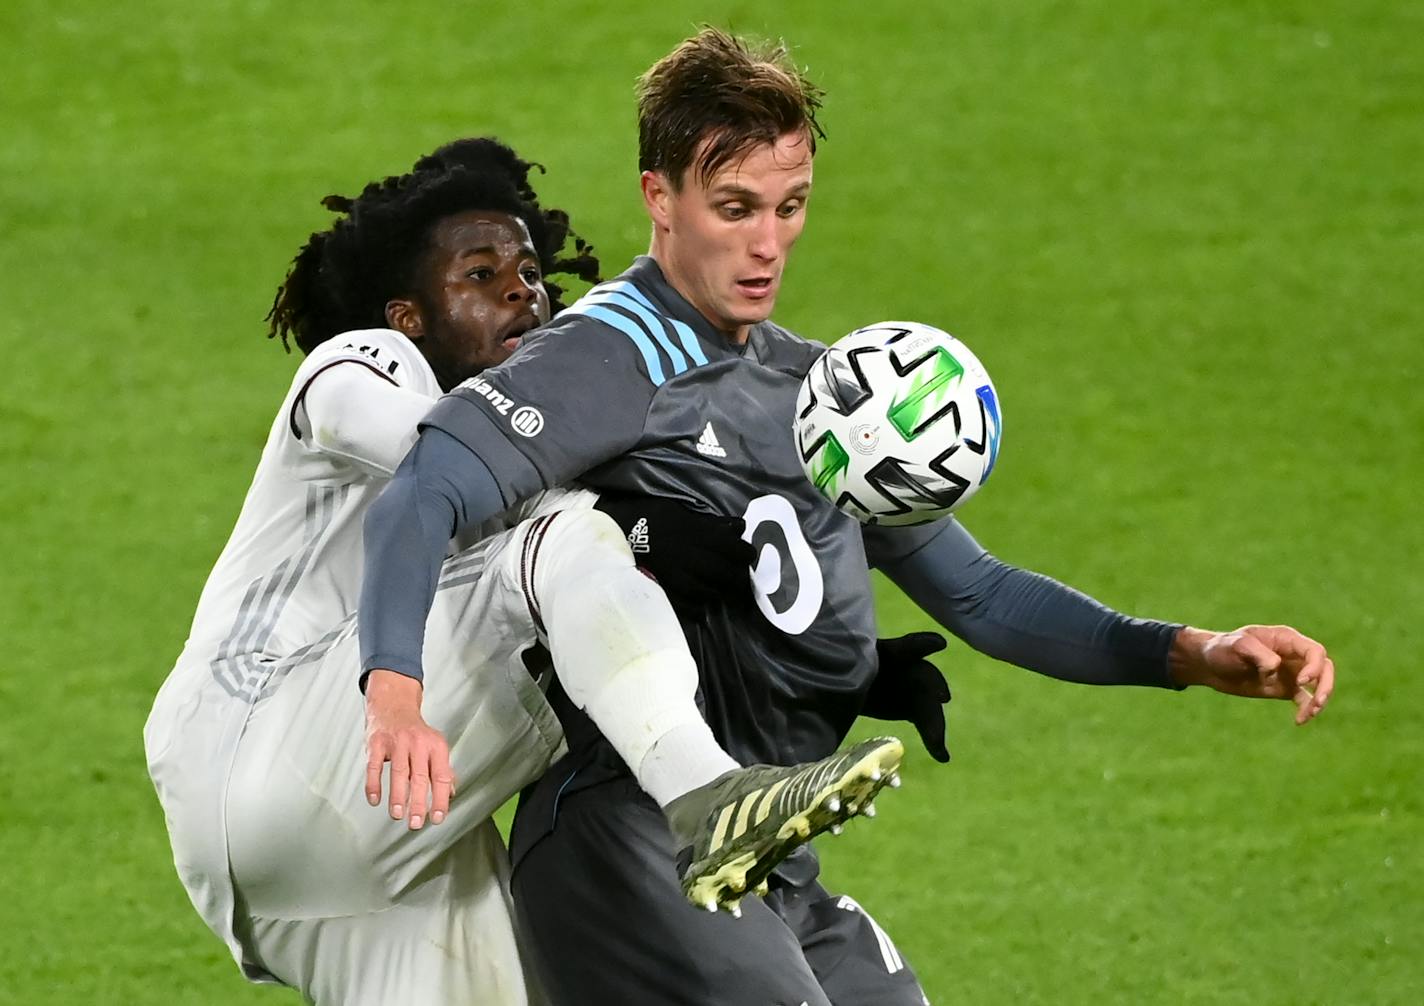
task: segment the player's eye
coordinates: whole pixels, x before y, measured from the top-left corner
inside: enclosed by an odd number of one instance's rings
[[[749,215],[750,211],[744,204],[736,203],[725,203],[719,207],[721,214],[725,219],[732,220],[739,220],[743,219]]]
[[[538,267],[528,266],[522,270],[521,275],[526,282],[532,285],[540,282],[542,278]]]
[[[801,211],[803,204],[800,200],[795,200],[778,206],[778,215],[783,218],[789,218],[794,216]]]
[[[466,274],[471,278],[477,281],[484,282],[490,280],[494,275],[493,269],[485,266],[480,266],[471,270]]]

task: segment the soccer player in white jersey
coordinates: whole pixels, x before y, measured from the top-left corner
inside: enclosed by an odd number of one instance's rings
[[[236,526],[203,591],[185,650],[156,700],[144,733],[149,767],[166,813],[178,872],[199,912],[253,980],[289,983],[316,1003],[523,1003],[539,997],[527,984],[510,920],[505,851],[488,814],[546,767],[561,748],[561,732],[525,659],[539,637],[547,640],[565,688],[610,732],[631,739],[620,753],[668,812],[690,804],[688,831],[699,828],[696,797],[748,777],[714,742],[693,701],[697,674],[675,618],[657,586],[636,570],[622,531],[584,491],[550,492],[525,511],[534,517],[453,555],[442,569],[427,654],[433,725],[383,716],[378,694],[361,703],[354,617],[362,560],[359,529],[367,507],[415,439],[418,421],[441,390],[508,356],[522,334],[547,318],[560,289],[542,279],[547,270],[594,278],[598,263],[579,240],[571,257],[558,257],[569,235],[566,215],[540,208],[527,180],[529,165],[494,140],[455,143],[352,200],[328,199],[345,217],[307,244],[273,307],[273,334],[292,335],[307,354],[282,404]],[[803,809],[820,829],[849,816],[824,804],[869,799],[874,772],[894,768],[897,741],[802,768],[822,784]],[[391,776],[391,820],[371,808],[381,795],[381,758],[361,789],[366,746],[397,756],[433,739],[450,748],[430,780]],[[708,517],[699,532],[740,546],[736,528]],[[461,798],[448,799],[458,773]]]

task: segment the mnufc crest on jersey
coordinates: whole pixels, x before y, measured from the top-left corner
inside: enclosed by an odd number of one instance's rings
[[[536,437],[544,428],[544,418],[539,410],[530,406],[514,407],[515,403],[496,389],[481,377],[473,377],[459,384],[456,390],[466,390],[485,398],[500,415],[507,417],[514,432],[525,437]]]

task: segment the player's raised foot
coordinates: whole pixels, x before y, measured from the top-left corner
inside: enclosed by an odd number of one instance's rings
[[[788,767],[759,765],[733,770],[671,802],[664,810],[680,848],[691,847],[691,862],[682,875],[682,890],[692,903],[714,913],[720,908],[734,909],[746,893],[764,893],[767,876],[796,848],[828,829],[838,834],[843,823],[857,814],[874,816],[873,798],[884,786],[898,787],[903,745],[893,736],[869,740],[819,761]]]

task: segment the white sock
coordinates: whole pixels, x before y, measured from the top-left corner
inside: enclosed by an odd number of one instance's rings
[[[663,807],[688,791],[709,782],[740,765],[719,746],[705,722],[699,718],[696,723],[685,723],[674,727],[655,742],[642,761],[637,772],[639,784]]]
[[[569,698],[590,716],[645,789],[662,806],[738,765],[718,744],[696,706],[697,670],[677,620],[661,588],[637,570],[621,531],[608,515],[590,509],[558,513],[525,564],[546,630],[555,670]]]

